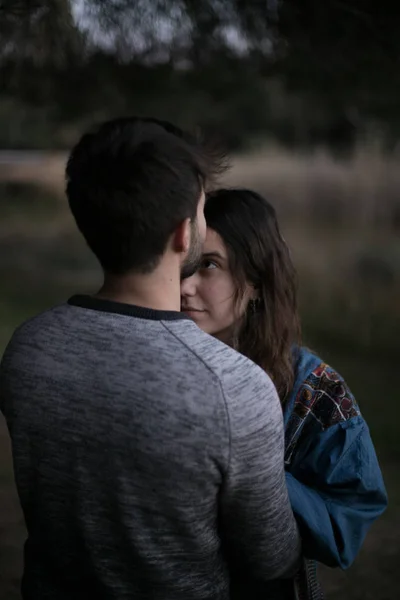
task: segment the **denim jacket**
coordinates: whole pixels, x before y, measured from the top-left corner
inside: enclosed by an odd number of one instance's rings
[[[286,476],[289,495],[303,541],[303,551],[305,557],[332,567],[347,568],[352,564],[360,549],[370,526],[384,511],[387,505],[387,496],[381,472],[367,425],[352,394],[341,376],[319,358],[303,347],[297,351],[296,381],[293,390],[284,407]]]

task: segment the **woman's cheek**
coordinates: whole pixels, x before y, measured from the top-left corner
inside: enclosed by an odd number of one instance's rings
[[[212,282],[210,282],[205,285],[204,292],[204,297],[209,310],[212,310],[215,305],[218,301],[218,290],[215,285],[214,286]]]

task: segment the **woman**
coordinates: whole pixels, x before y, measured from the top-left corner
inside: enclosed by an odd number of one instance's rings
[[[257,193],[242,189],[222,189],[208,194],[205,211],[208,229],[202,262],[197,272],[182,282],[182,308],[203,330],[230,345],[254,361],[271,376],[281,399],[285,426],[285,461],[289,494],[302,536],[305,559],[304,569],[296,581],[297,597],[314,598],[321,597],[315,574],[315,560],[330,566],[349,567],[355,558],[371,524],[386,508],[387,498],[381,473],[367,425],[351,392],[341,376],[312,352],[302,346],[296,294],[296,274],[287,245],[281,235],[273,207]]]

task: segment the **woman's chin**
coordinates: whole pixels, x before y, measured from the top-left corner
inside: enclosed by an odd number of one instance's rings
[[[199,311],[183,310],[185,311],[183,311],[186,316],[192,320],[197,323],[201,322],[201,316],[203,313]]]

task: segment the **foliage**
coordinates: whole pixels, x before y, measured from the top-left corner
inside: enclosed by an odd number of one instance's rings
[[[88,120],[129,112],[153,112],[176,120],[189,127],[200,126],[221,136],[231,148],[238,148],[247,140],[268,135],[288,144],[308,147],[322,143],[341,151],[351,148],[358,139],[372,130],[393,146],[400,130],[399,91],[400,15],[388,0],[379,2],[351,0],[280,0],[86,0],[82,2],[70,0],[0,0],[0,113],[7,113],[6,130],[1,141],[8,146],[18,146],[22,142],[12,127],[18,130],[21,105],[31,121],[38,106],[43,108],[50,124],[39,146],[63,145],[70,142],[64,135],[66,129],[80,129]],[[25,144],[39,144],[28,133]],[[17,106],[15,114],[9,111],[10,103]]]

